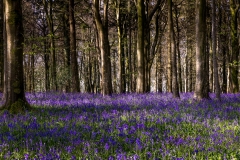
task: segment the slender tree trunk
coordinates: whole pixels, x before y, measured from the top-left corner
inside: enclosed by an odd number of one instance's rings
[[[213,70],[213,53],[212,42],[212,38],[210,38],[211,34],[209,33],[209,44],[210,42],[209,47],[209,88],[210,92],[214,92],[214,85]],[[210,33],[211,31],[209,30]]]
[[[150,25],[153,18],[157,10],[159,15],[160,7],[161,2],[163,4],[164,2],[160,0],[157,0],[155,6],[154,5],[151,11],[149,11],[149,4],[150,4],[149,0],[146,0],[144,4],[144,16],[142,17],[144,22],[144,52],[145,76],[145,92],[150,92],[151,88],[151,69],[152,65],[156,52],[155,48],[158,40],[159,35],[156,32],[155,36],[152,46],[151,44],[151,27]],[[157,31],[160,28],[156,28]]]
[[[1,0],[0,5],[0,92],[3,92],[3,88],[4,86],[3,82],[4,78],[3,79],[4,75],[4,38],[3,33],[4,35],[3,30],[4,30],[3,27],[4,20],[3,9],[3,0]]]
[[[189,90],[188,83],[189,85],[189,60],[188,62],[189,56],[188,41],[188,37],[185,39],[187,39],[186,50],[185,65],[186,65],[185,68],[185,92],[188,92]]]
[[[94,0],[94,4],[93,7],[94,11],[94,15],[98,32],[100,52],[101,52],[101,60],[102,86],[102,94],[105,95],[111,95],[113,92],[112,85],[111,68],[110,49],[108,35],[108,0],[104,0],[104,13],[103,18],[102,20],[99,11],[99,0]]]
[[[226,64],[227,59],[226,50],[227,46],[226,48],[227,37],[226,39],[226,34],[224,33],[223,24],[226,23],[225,20],[224,11],[222,7],[221,8],[222,2],[223,1],[219,2],[219,12],[218,14],[219,16],[218,20],[219,19],[218,23],[219,21],[218,28],[220,33],[223,33],[221,34],[220,34],[218,39],[219,45],[219,53],[222,53],[222,75],[220,79],[222,79],[221,88],[221,89],[223,93],[227,93],[227,75],[226,71],[227,67],[226,68],[227,62]]]
[[[171,62],[172,68],[172,89],[173,97],[178,98],[180,97],[179,92],[177,77],[177,69],[176,52],[176,46],[175,35],[173,25],[172,7],[172,0],[168,0],[168,16],[169,34],[170,44],[171,42],[170,52],[172,59],[172,64]]]
[[[178,55],[177,60],[177,64],[178,76],[179,92],[183,92],[182,76],[182,70],[181,61],[180,46],[180,35],[179,20],[179,14],[181,14],[177,12],[179,12],[176,4],[175,6],[175,12],[176,24],[177,36],[176,45],[177,57]]]
[[[230,5],[231,21],[230,25],[231,31],[231,51],[229,69],[230,73],[229,78],[229,88],[230,92],[235,93],[239,92],[238,74],[239,58],[238,60],[239,52],[238,35],[238,24],[237,17],[240,4],[240,2],[235,0],[230,0]]]
[[[208,89],[208,84],[207,84],[209,76],[206,76],[207,71],[208,73],[207,67],[206,56],[207,58],[206,51],[206,0],[197,0],[196,3],[196,76],[195,91],[194,96],[195,98],[200,100],[205,98],[209,98]]]
[[[51,61],[51,72],[52,76],[53,90],[57,91],[58,89],[57,79],[56,62],[56,57],[55,44],[54,25],[53,21],[52,6],[53,0],[50,0],[49,2],[45,0],[43,0],[44,9],[46,14],[47,21],[49,32],[50,45]]]
[[[117,0],[115,1],[116,9],[117,22],[118,34],[118,48],[119,60],[119,64],[120,68],[119,68],[120,86],[120,93],[125,93],[126,91],[126,80],[125,65],[125,61],[124,44],[123,25],[123,15],[121,6],[123,2],[121,0]]]
[[[5,63],[4,73],[4,77],[5,85],[4,87],[3,106],[0,108],[9,110],[12,114],[22,113],[26,111],[32,109],[26,100],[25,95],[24,85],[23,62],[23,45],[24,41],[23,32],[21,0],[4,0],[3,5],[4,3],[4,13],[5,17],[4,26],[6,34],[5,39],[6,43],[6,47],[4,63]]]
[[[215,0],[212,0],[212,48],[213,58],[214,74],[214,86],[216,94],[216,98],[219,100],[221,99],[220,94],[220,88],[218,74],[218,67],[217,58],[216,53],[217,55],[216,48],[217,48],[216,41],[217,43],[216,36],[216,7]]]
[[[163,72],[162,57],[162,48],[163,47],[159,46],[159,50],[157,58],[157,65],[156,63],[157,67],[157,91],[160,93],[162,93],[162,78]]]
[[[160,9],[155,17],[155,26],[156,30],[154,38],[150,51],[148,61],[147,60],[148,65],[148,69],[146,70],[146,74],[148,74],[147,78],[148,80],[148,84],[147,82],[148,88],[147,86],[147,91],[150,92],[151,88],[151,70],[155,56],[158,50],[159,44],[162,41],[159,41],[160,34],[159,33],[160,28],[159,25],[160,11]],[[156,58],[157,60],[157,57]]]
[[[71,76],[70,71],[70,63],[71,65],[70,58],[70,35],[69,31],[70,33],[69,18],[69,5],[67,2],[65,5],[65,11],[62,16],[63,29],[64,41],[64,52],[65,66],[67,70],[68,74],[68,77],[66,81],[67,81],[65,88],[66,92],[70,92],[70,84],[71,86],[70,79]]]
[[[137,76],[136,87],[136,91],[137,93],[141,93],[145,92],[145,71],[144,54],[144,15],[145,17],[144,11],[145,13],[144,4],[144,0],[137,0],[137,7],[138,23],[137,40]]]
[[[31,86],[30,90],[31,92],[35,92],[35,58],[34,54],[32,55],[31,56],[31,68],[30,66],[31,70]]]
[[[76,32],[75,25],[74,8],[74,0],[69,0],[69,15],[70,33],[70,46],[71,64],[71,78],[72,76],[71,83],[71,90],[74,92],[80,92],[80,84],[78,72],[78,66],[77,57],[78,59],[76,48]]]
[[[193,66],[194,68],[193,61],[193,50],[191,46],[190,47],[190,57],[189,62],[190,60],[189,69],[189,91],[192,92],[193,92],[194,88],[193,76],[194,72],[193,74],[194,71]]]
[[[128,34],[128,82],[129,88],[128,92],[131,92],[133,89],[133,71],[132,67],[133,69],[132,60],[132,29],[133,28],[129,27]],[[128,23],[130,27],[132,25],[132,21],[131,23],[132,20],[131,9],[131,1],[128,1]]]
[[[172,64],[171,66],[172,62],[171,45],[171,40],[169,36],[168,39],[168,49],[167,64],[167,90],[168,92],[172,92]],[[168,28],[169,32],[170,32],[170,29],[168,24]],[[168,22],[169,25],[170,23]],[[170,33],[168,34],[170,35]]]
[[[45,71],[45,89],[46,91],[50,91],[50,76],[49,71],[50,73],[49,69],[50,71],[49,60],[49,52],[47,52],[47,46],[48,48],[47,44],[47,40],[45,38],[44,43],[44,57]]]

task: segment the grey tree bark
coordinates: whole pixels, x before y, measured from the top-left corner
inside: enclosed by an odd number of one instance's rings
[[[3,85],[4,69],[4,46],[3,31],[3,23],[4,19],[3,15],[4,17],[3,12],[3,0],[1,0],[0,5],[0,29],[1,27],[0,32],[0,92],[3,92],[3,86],[5,85]]]
[[[25,97],[24,83],[23,74],[23,50],[24,36],[22,20],[22,7],[21,0],[3,0],[4,12],[4,18],[5,42],[4,63],[4,88],[3,105],[0,109],[5,109],[10,111],[10,113],[16,114],[20,113],[24,113],[26,111],[31,109],[31,108],[27,101]]]
[[[173,25],[172,7],[172,0],[168,0],[168,17],[169,33],[170,47],[170,52],[172,59],[171,63],[172,67],[172,71],[171,69],[172,75],[172,89],[173,97],[178,98],[180,97],[178,84],[177,77],[177,70],[176,49],[176,43],[174,30]]]
[[[120,0],[116,0],[115,2],[116,10],[117,21],[118,35],[118,47],[119,61],[120,69],[119,67],[120,84],[120,93],[125,93],[126,91],[126,79],[125,62],[125,57],[124,44],[124,40],[125,36],[123,32],[124,32],[124,24],[123,24],[125,20],[124,19],[124,12],[122,6],[126,6],[124,1]]]
[[[138,23],[137,40],[137,74],[136,87],[136,91],[137,93],[141,93],[145,92],[146,87],[145,82],[145,71],[144,54],[144,19],[145,13],[144,4],[144,0],[137,0],[137,7]]]
[[[108,34],[108,5],[109,1],[108,0],[104,0],[103,5],[104,3],[103,18],[104,19],[101,18],[100,13],[99,4],[99,0],[94,0],[93,8],[94,12],[94,15],[98,33],[99,43],[100,50],[101,56],[101,64],[102,84],[102,93],[104,96],[107,95],[111,95],[113,92],[112,86],[111,67],[110,50]]]
[[[71,59],[70,57],[71,65],[70,63],[71,69],[71,78],[72,76],[71,83],[71,88],[72,92],[80,92],[80,84],[78,70],[77,54],[76,47],[76,31],[75,22],[74,9],[75,3],[74,5],[74,0],[69,0],[69,17],[70,35],[70,51]]]
[[[230,0],[230,5],[231,21],[230,25],[231,31],[231,51],[229,69],[229,92],[235,93],[239,92],[238,74],[239,58],[238,60],[239,53],[238,34],[238,24],[237,17],[240,5],[240,2],[237,0]]]
[[[209,98],[208,88],[208,84],[207,83],[209,78],[206,73],[208,72],[207,67],[206,56],[206,0],[196,0],[196,79],[195,88],[194,97],[199,100],[206,98]]]
[[[54,30],[53,13],[52,15],[53,9],[52,4],[53,6],[53,0],[48,0],[50,1],[43,0],[44,9],[46,14],[46,16],[49,32],[50,46],[51,60],[51,64],[53,64],[49,67],[51,67],[51,72],[52,80],[53,90],[57,91],[58,89],[57,79],[56,62],[55,38]]]
[[[217,55],[216,48],[217,48],[216,41],[217,43],[216,36],[216,7],[215,0],[212,0],[212,47],[213,61],[213,65],[214,71],[213,69],[214,75],[214,86],[216,94],[216,98],[219,100],[221,99],[220,94],[220,88],[218,74],[218,67],[217,58],[216,53]]]
[[[70,92],[70,88],[71,84],[70,79],[71,76],[70,71],[70,63],[71,65],[70,58],[70,35],[69,31],[70,33],[69,18],[69,3],[64,3],[64,11],[66,12],[62,13],[62,16],[63,30],[64,40],[64,58],[65,56],[64,61],[65,67],[66,67],[68,72],[68,76],[69,78],[67,80],[67,84],[66,82],[65,88],[66,92]]]

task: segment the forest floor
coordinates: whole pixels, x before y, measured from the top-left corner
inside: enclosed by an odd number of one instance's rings
[[[212,100],[207,100],[197,101],[193,99],[193,93],[181,93],[181,99],[174,99],[171,94],[166,93],[130,94],[119,94],[102,97],[101,95],[91,94],[51,93],[37,93],[33,94],[27,93],[26,97],[31,105],[37,109],[22,115],[13,116],[6,111],[0,115],[0,159],[43,159],[47,160],[54,159],[88,159],[90,160],[107,159],[111,160],[116,159],[122,160],[129,159],[133,160],[154,159],[188,160],[197,159],[231,159],[236,160],[240,159],[240,94],[222,94],[222,101],[215,100],[214,94],[210,94]]]

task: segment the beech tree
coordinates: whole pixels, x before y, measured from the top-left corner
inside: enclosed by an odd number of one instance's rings
[[[239,54],[238,29],[238,24],[237,17],[240,5],[240,2],[237,0],[230,0],[230,6],[231,20],[230,24],[231,34],[231,51],[229,67],[229,91],[233,93],[235,93],[239,92],[238,74],[239,64],[239,59],[238,61]]]
[[[26,111],[32,109],[26,100],[24,88],[23,69],[23,44],[24,42],[22,18],[22,4],[21,0],[3,0],[4,12],[4,25],[5,37],[4,35],[5,40],[4,65],[4,87],[3,106],[0,108],[8,110],[13,114],[22,113]]]
[[[75,24],[74,7],[74,0],[69,0],[69,15],[70,33],[70,42],[71,62],[71,74],[72,80],[71,82],[72,86],[71,88],[73,92],[80,92],[80,86],[78,70],[77,54],[76,47],[76,33]]]
[[[171,64],[172,68],[171,73],[172,71],[172,92],[174,97],[180,97],[179,92],[179,90],[177,78],[177,69],[176,52],[176,45],[175,34],[173,26],[173,22],[172,7],[172,0],[168,0],[168,18],[169,34],[169,39],[170,47],[169,47],[172,60],[171,58]]]
[[[154,0],[86,0],[82,1],[76,0],[22,0],[24,36],[25,40],[23,61],[24,75],[24,85],[27,92],[44,91],[85,92],[109,94],[114,93],[136,92],[141,93],[155,91],[162,92],[191,92],[195,91],[195,96],[200,95],[199,100],[210,92],[218,93],[215,80],[219,77],[220,92],[239,92],[239,74],[237,69],[239,65],[239,45],[238,31],[239,11],[239,2],[235,0],[223,1],[216,1],[216,10],[213,5],[208,5],[206,20],[204,11],[199,12],[200,1],[195,5],[196,0],[178,0],[174,1]],[[0,65],[1,81],[3,85],[3,48],[0,44]],[[2,28],[0,34],[1,38],[6,33]],[[167,24],[170,32],[166,32],[164,28]],[[200,18],[195,22],[196,13]],[[211,12],[216,11],[215,17]],[[194,32],[196,27],[199,33]],[[177,90],[175,84],[179,85]],[[0,43],[3,44],[3,37]]]
[[[119,67],[120,84],[120,93],[125,93],[126,91],[126,80],[125,63],[125,58],[124,41],[126,36],[124,35],[127,35],[122,32],[124,32],[124,28],[125,24],[123,23],[126,23],[124,17],[125,19],[125,14],[122,6],[126,6],[126,2],[122,0],[117,0],[115,1],[116,11],[116,16],[118,32],[118,45],[119,61],[120,69]]]
[[[218,67],[217,58],[216,53],[217,55],[216,48],[217,48],[216,43],[217,43],[216,36],[216,7],[215,0],[212,0],[212,45],[213,61],[214,77],[214,85],[216,94],[216,98],[220,100],[220,88],[218,74]]]
[[[56,62],[56,55],[55,38],[54,26],[53,17],[53,0],[48,0],[50,1],[44,0],[43,0],[44,10],[46,15],[47,25],[48,23],[49,36],[50,44],[51,62],[51,70],[52,78],[53,90],[57,91],[58,89],[57,78],[57,74],[56,67],[57,69]]]
[[[98,33],[99,41],[99,45],[101,56],[101,64],[102,84],[102,94],[104,95],[108,95],[112,94],[113,91],[112,86],[111,67],[110,50],[108,35],[108,5],[109,1],[108,0],[104,0],[103,5],[104,5],[103,10],[103,19],[101,18],[99,6],[99,0],[94,0],[93,8],[94,12],[94,15]]]
[[[136,6],[137,6],[138,25],[137,38],[137,76],[136,87],[136,91],[137,93],[141,93],[145,92],[145,88],[146,84],[145,79],[145,71],[144,54],[144,15],[145,17],[144,11],[145,13],[144,4],[144,0],[137,0]]]
[[[206,55],[207,56],[208,56],[206,53],[206,0],[196,0],[196,80],[194,96],[195,98],[201,100],[199,99],[209,98],[208,89],[208,77],[206,73],[208,72],[207,67]]]
[[[3,1],[1,1],[0,4],[0,29],[1,27],[0,32],[0,92],[4,91],[3,90],[3,84],[4,68],[4,46],[3,33],[4,35],[3,30],[3,15],[4,17],[3,12]]]

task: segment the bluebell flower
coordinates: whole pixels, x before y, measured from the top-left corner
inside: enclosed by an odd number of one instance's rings
[[[108,151],[110,147],[108,143],[106,143],[104,147],[105,150]]]

